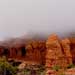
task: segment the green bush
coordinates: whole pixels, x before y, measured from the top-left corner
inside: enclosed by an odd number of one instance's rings
[[[14,67],[10,64],[9,64],[5,58],[0,58],[0,74],[6,73],[6,71],[8,71],[13,75],[15,75],[17,70],[17,67]]]
[[[57,65],[56,65],[52,67],[53,70],[58,71],[60,68],[61,70],[61,67]]]
[[[74,68],[75,66],[74,64],[70,64],[66,67],[69,68]]]

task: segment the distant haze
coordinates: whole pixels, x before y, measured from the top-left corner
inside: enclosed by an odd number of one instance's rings
[[[0,40],[2,40],[9,37],[17,37],[25,35],[32,34],[32,35],[35,34],[44,34],[48,35],[52,33],[56,33],[61,36],[65,36],[70,34],[74,34],[75,30],[75,0],[0,0]]]

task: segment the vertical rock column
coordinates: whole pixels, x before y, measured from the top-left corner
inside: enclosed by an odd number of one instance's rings
[[[71,37],[69,38],[70,42],[70,47],[71,47],[70,51],[71,51],[73,64],[75,64],[75,37]]]
[[[39,47],[41,58],[41,59],[42,62],[41,62],[44,66],[45,62],[46,50],[46,42],[44,41],[39,41]]]
[[[10,54],[10,58],[13,58],[13,48],[9,48]]]
[[[62,59],[59,58],[63,58],[63,55],[61,47],[59,40],[59,39],[56,34],[52,34],[48,39],[46,42],[46,49],[47,47],[46,56],[46,67],[52,67],[56,65],[62,66],[61,65]]]
[[[67,64],[72,64],[72,55],[70,49],[70,40],[66,38],[67,39],[64,39],[60,42],[62,42],[62,45],[64,52],[65,57],[67,61]]]
[[[39,41],[34,40],[34,41],[31,42],[31,45],[33,49],[32,54],[33,52],[33,58],[32,58],[35,62],[40,64],[42,60],[41,59],[41,55],[39,47]]]
[[[39,63],[40,63],[42,59],[41,58],[40,49],[38,48],[39,44],[38,41],[33,41],[29,42],[26,46],[26,51],[27,49],[26,56],[30,62]]]
[[[0,56],[2,56],[3,52],[3,47],[0,47]]]

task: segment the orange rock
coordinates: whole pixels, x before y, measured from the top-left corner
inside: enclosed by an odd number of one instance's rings
[[[68,61],[68,64],[72,64],[72,56],[70,48],[70,41],[67,37],[66,39],[64,39],[61,41],[64,53],[65,56],[67,61]]]
[[[68,69],[65,71],[65,75],[75,75],[75,68],[70,68],[72,69]]]
[[[52,59],[54,60],[55,63],[54,63],[54,66],[56,63],[57,65],[61,65],[59,64],[59,61],[61,61],[61,60],[57,61],[57,59],[61,58],[61,57],[63,57],[63,53],[62,53],[62,50],[59,39],[56,34],[51,35],[48,39],[46,43],[47,51],[46,51],[46,66],[47,64],[52,64]],[[50,61],[50,62],[49,61]],[[49,63],[48,62],[49,62]]]

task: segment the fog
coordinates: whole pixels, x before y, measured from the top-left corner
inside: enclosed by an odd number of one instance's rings
[[[30,35],[37,34],[44,34],[48,35],[52,33],[56,33],[61,36],[66,36],[70,34],[73,34],[74,36],[75,28],[75,0],[0,0],[0,40],[2,40],[9,37],[19,37],[25,35],[27,35],[32,34]]]

